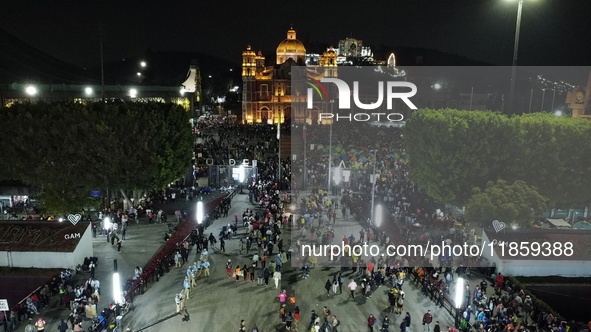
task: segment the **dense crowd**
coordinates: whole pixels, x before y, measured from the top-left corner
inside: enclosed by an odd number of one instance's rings
[[[429,241],[446,241],[450,244],[475,241],[474,229],[469,229],[460,216],[456,216],[450,207],[441,206],[430,200],[422,189],[411,182],[408,166],[409,157],[404,148],[404,138],[400,128],[374,128],[357,124],[353,126],[335,124],[332,129],[332,149],[328,148],[329,128],[314,126],[306,131],[307,151],[306,168],[301,160],[295,162],[296,175],[302,180],[302,172],[306,172],[306,185],[313,188],[312,195],[302,201],[301,214],[314,216],[311,221],[302,219],[301,239],[320,244],[329,244],[332,240],[332,229],[338,211],[343,219],[353,218],[365,226],[356,239],[353,235],[342,240],[346,243],[356,243],[373,238],[384,246],[393,243],[425,243]],[[561,331],[581,324],[564,322],[535,306],[530,296],[510,283],[508,278],[498,280],[499,276],[489,264],[476,257],[455,261],[450,257],[441,256],[437,268],[426,259],[422,262],[409,262],[400,257],[365,259],[351,255],[347,264],[355,269],[364,294],[370,293],[374,287],[388,281],[391,286],[405,280],[399,277],[401,272],[410,275],[424,295],[441,307],[446,301],[457,277],[479,273],[485,278],[476,285],[466,284],[465,297],[458,328],[464,331],[530,331],[538,329]],[[331,192],[323,192],[320,188],[328,186],[328,150],[332,150],[332,167],[345,167],[349,174],[341,177],[342,183],[333,180]],[[371,212],[372,189],[377,204],[382,204],[388,212],[386,225],[377,227],[368,220]],[[395,290],[389,293],[390,308],[397,308],[401,295]],[[374,190],[370,178],[374,167],[379,177]],[[311,258],[304,263],[313,265],[316,258]],[[472,270],[461,266],[482,266]],[[492,288],[489,284],[494,285],[494,294],[487,294]],[[328,199],[329,194],[340,199]]]

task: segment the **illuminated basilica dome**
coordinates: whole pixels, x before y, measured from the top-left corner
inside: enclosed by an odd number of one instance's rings
[[[296,39],[296,32],[292,27],[287,33],[287,38],[279,44],[276,51],[277,59],[277,64],[282,64],[290,58],[297,63],[305,63],[306,50],[304,46],[300,41]]]

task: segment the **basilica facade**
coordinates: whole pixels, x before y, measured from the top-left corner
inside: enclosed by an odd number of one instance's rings
[[[310,122],[321,109],[306,110],[293,105],[304,104],[305,92],[300,84],[293,86],[291,74],[293,66],[301,66],[307,68],[310,78],[337,77],[337,53],[330,47],[320,58],[319,66],[306,67],[306,49],[302,43],[296,38],[296,31],[291,27],[287,32],[287,38],[280,42],[276,50],[276,63],[271,66],[266,66],[265,59],[261,52],[255,53],[250,45],[242,54],[242,123],[265,123],[272,124],[289,122],[296,123]]]

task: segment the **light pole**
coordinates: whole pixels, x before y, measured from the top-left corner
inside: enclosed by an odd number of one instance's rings
[[[555,90],[551,88],[545,88],[543,89],[542,90],[542,105],[540,107],[540,112],[543,112],[544,110],[544,100],[546,97],[546,90]],[[554,107],[554,105],[551,106]]]
[[[277,181],[278,185],[280,185],[281,179],[281,143],[280,126],[281,120],[280,117],[277,123],[277,129],[278,149],[278,177]]]
[[[122,293],[120,277],[118,271],[117,259],[116,258],[113,262],[114,266],[113,281],[113,300],[116,305],[116,315],[119,315],[120,309],[120,305],[124,303]]]
[[[383,207],[381,204],[377,204],[379,205],[375,206],[375,214],[376,218],[375,222],[375,226],[379,228],[381,225],[383,221],[384,214]]]
[[[304,149],[303,154],[303,184],[302,189],[305,190],[307,189],[307,137],[306,128],[307,122],[306,124],[307,118],[305,114],[304,121],[302,132]]]
[[[373,150],[374,154],[374,160],[372,176],[371,181],[372,185],[372,189],[371,194],[372,192],[371,201],[371,223],[374,224],[375,222],[374,217],[375,211],[375,194],[377,178],[376,170],[377,158],[377,149]]]
[[[516,69],[518,53],[519,40],[521,20],[522,10],[523,4],[523,0],[519,0],[518,5],[517,18],[515,34],[514,47],[512,67],[510,87],[509,106],[509,113],[513,112],[513,104],[514,94],[516,75]]]
[[[531,89],[530,92],[530,97],[529,104],[528,113],[531,113],[531,109],[533,96],[533,89]]]
[[[328,175],[328,190],[330,193],[331,189],[331,178],[332,158],[332,125],[333,121],[331,116],[331,119],[329,137],[329,150]],[[330,102],[331,111],[331,115],[333,114],[333,111],[334,99],[331,99]]]
[[[240,183],[240,194],[244,193],[243,192],[242,190],[243,188],[243,184],[245,180],[246,174],[245,175],[246,170],[244,165],[241,165],[239,168],[238,179]],[[279,169],[281,167],[280,163],[279,165]],[[279,170],[280,174],[281,176],[281,172]]]
[[[335,184],[336,189],[338,189],[338,187],[341,181],[342,177],[342,171],[340,167],[340,166],[336,168],[335,171],[332,176]]]
[[[551,107],[551,111],[554,111],[554,107],[555,95],[556,90],[555,88],[551,89],[553,90],[552,103]]]
[[[204,216],[204,205],[202,201],[198,201],[196,207],[196,220],[198,224],[202,224]]]
[[[454,299],[455,313],[455,326],[458,327],[459,325],[459,312],[462,307],[463,302],[464,298],[464,278],[460,277],[459,277],[456,283],[455,295]]]
[[[474,87],[471,87],[470,101],[470,105],[469,109],[470,111],[472,110],[473,100]]]

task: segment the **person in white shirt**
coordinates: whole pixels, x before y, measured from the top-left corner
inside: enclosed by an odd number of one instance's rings
[[[100,294],[100,282],[96,279],[92,279],[91,284],[90,284],[93,289],[99,294]]]
[[[275,288],[278,289],[279,283],[279,282],[281,279],[281,272],[277,271],[275,271],[273,275],[274,282],[275,284]]]

